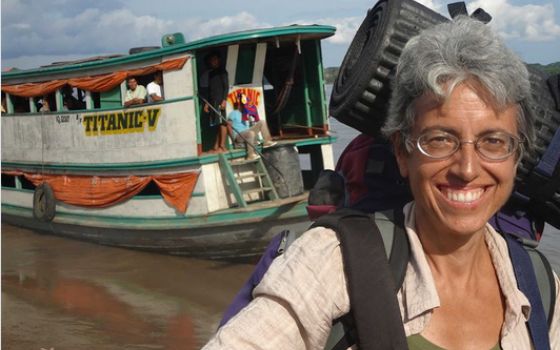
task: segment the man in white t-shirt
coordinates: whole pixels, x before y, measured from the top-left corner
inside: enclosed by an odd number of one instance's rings
[[[163,84],[162,79],[162,74],[161,72],[157,72],[154,76],[154,81],[153,81],[147,85],[148,104],[149,103],[161,101],[163,100],[162,87]]]

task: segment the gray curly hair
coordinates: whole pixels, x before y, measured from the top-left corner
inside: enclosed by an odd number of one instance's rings
[[[409,40],[402,52],[397,66],[387,119],[382,130],[383,134],[389,138],[397,132],[401,134],[401,142],[409,136],[415,121],[414,101],[428,91],[444,99],[461,83],[474,80],[487,90],[497,108],[501,108],[514,104],[518,104],[518,129],[525,142],[525,147],[533,148],[534,138],[533,114],[530,107],[532,99],[528,72],[524,64],[487,25],[465,16],[460,16],[452,21],[437,25],[422,32],[417,36]]]

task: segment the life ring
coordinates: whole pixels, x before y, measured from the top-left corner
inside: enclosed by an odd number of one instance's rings
[[[424,29],[449,20],[444,17],[413,0],[381,0],[368,12],[351,43],[340,68],[338,76],[334,83],[329,106],[329,114],[343,123],[372,136],[378,136],[381,127],[384,123],[390,94],[390,82],[393,69],[396,65],[404,47],[408,40]]]
[[[53,191],[50,185],[43,183],[36,187],[33,197],[33,216],[38,220],[44,222],[48,222],[52,221],[55,215],[56,211],[56,202]]]

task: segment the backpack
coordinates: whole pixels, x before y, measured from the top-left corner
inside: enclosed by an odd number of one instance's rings
[[[367,287],[348,285],[353,313],[335,321],[325,349],[345,349],[357,342],[362,350],[374,343],[374,348],[407,348],[401,339],[404,335],[400,313],[394,312],[396,293],[402,283],[409,253],[408,243],[400,239],[403,225],[394,219],[402,215],[402,207],[413,198],[406,182],[400,175],[391,146],[387,141],[376,139],[363,133],[349,143],[339,158],[335,171],[324,170],[309,195],[307,211],[310,218],[318,221],[311,227],[320,226],[334,229],[341,241],[346,277],[360,273],[367,273],[367,281],[373,276],[383,275],[382,283],[366,293],[360,290]],[[555,282],[551,266],[545,257],[535,249],[542,234],[545,220],[560,229],[560,138],[560,127],[542,141],[540,159],[534,167],[525,169],[528,175],[516,180],[516,188],[509,201],[489,222],[506,240],[519,288],[528,298],[533,310],[527,325],[535,350],[550,349],[548,332],[556,300]],[[253,288],[259,283],[274,259],[285,251],[299,235],[286,230],[274,237],[257,265],[253,274],[239,292],[223,316],[220,327],[251,301]],[[548,88],[556,107],[547,110],[539,125],[554,128],[560,120],[560,74],[548,79]],[[379,238],[376,245],[345,243],[361,233],[382,237],[383,249],[379,247]],[[382,320],[368,318],[372,312],[359,312],[382,306],[368,305],[373,300],[392,301],[386,303],[392,311],[382,308]],[[361,264],[362,254],[344,254],[345,249],[365,249],[364,256],[369,256],[368,250],[385,251],[386,255],[378,254],[372,257],[374,263]],[[354,267],[352,262],[347,262],[345,256],[358,258],[358,267]],[[378,290],[380,285],[384,288],[384,297],[372,297]],[[367,212],[375,218],[364,226],[363,220]],[[340,211],[340,208],[352,208],[360,211]],[[381,335],[372,340],[368,334]],[[391,315],[392,323],[387,322],[387,315]],[[359,300],[353,300],[352,294],[356,294]],[[365,242],[370,240],[366,237],[361,237]],[[387,337],[388,333],[396,336]]]
[[[353,306],[350,314],[334,321],[325,349],[342,350],[358,343],[359,349],[406,349],[407,345],[396,295],[403,282],[410,253],[408,239],[404,229],[402,210],[384,211],[369,215],[359,211],[343,208],[318,219],[311,227],[326,227],[334,230],[340,240],[345,272],[348,281],[350,301]],[[502,233],[507,243],[519,288],[528,298],[532,306],[532,314],[527,324],[536,350],[543,349],[550,349],[548,331],[553,315],[556,294],[554,277],[549,262],[527,239],[520,239],[515,235]],[[286,230],[275,236],[267,248],[250,278],[238,293],[222,318],[220,328],[252,300],[252,291],[261,280],[274,258],[283,254],[290,245],[300,235]]]

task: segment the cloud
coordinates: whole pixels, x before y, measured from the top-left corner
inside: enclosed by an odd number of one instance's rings
[[[550,3],[539,5],[532,4],[515,6],[509,3],[505,0],[478,0],[468,4],[469,12],[479,7],[484,9],[494,17],[490,23],[505,39],[519,39],[533,42],[544,41],[560,40],[560,25],[555,22],[555,7]]]
[[[318,23],[326,23],[332,25],[336,27],[336,31],[335,35],[326,40],[334,44],[349,44],[352,40],[355,34],[363,20],[363,18],[359,17],[347,17],[345,18],[328,18],[319,20]]]
[[[98,7],[106,2],[95,3],[95,7],[88,7],[77,10],[73,4],[74,10],[69,13],[67,1],[59,0],[47,6],[42,2],[33,1],[29,2],[7,1],[2,3],[2,57],[7,59],[21,56],[38,55],[60,55],[81,54],[86,55],[97,54],[101,52],[125,52],[133,46],[158,45],[162,34],[168,31],[172,25],[171,21],[162,20],[151,16],[136,16],[130,9]]]
[[[67,0],[56,0],[48,6],[34,0],[27,2],[2,0],[2,65],[28,68],[49,63],[46,59],[63,60],[69,57],[82,57],[113,53],[127,53],[129,48],[140,46],[159,46],[161,37],[166,33],[181,31],[189,41],[213,35],[259,27],[266,27],[271,25],[257,20],[255,16],[245,11],[233,15],[206,20],[195,18],[179,21],[165,20],[149,15],[136,15],[131,9],[106,5],[103,0],[92,7],[86,6],[76,10],[76,3],[69,4]],[[67,8],[72,8],[74,11],[68,12]]]
[[[34,57],[82,57],[113,53],[126,53],[130,47],[160,45],[161,36],[166,33],[183,32],[188,41],[224,33],[274,25],[282,25],[270,17],[260,16],[258,11],[264,7],[249,7],[254,11],[229,11],[231,15],[214,18],[199,18],[201,11],[172,16],[173,19],[166,19],[153,10],[147,10],[145,5],[132,6],[122,0],[99,0],[95,1],[53,0],[46,2],[42,0],[1,0],[2,30],[2,66],[14,62],[31,62]],[[522,42],[529,43],[555,41],[560,41],[560,26],[555,16],[555,9],[552,3],[535,5],[514,5],[514,0],[475,0],[467,4],[469,11],[482,7],[495,17],[490,24],[509,42]],[[344,47],[350,43],[364,18],[367,7],[358,13],[354,10],[338,14],[344,17],[327,16],[313,19],[313,11],[305,11],[307,19],[286,23],[312,24],[316,23],[335,25],[337,33],[326,41],[329,48]],[[447,17],[446,0],[418,0],[424,5]],[[278,17],[287,18],[284,13],[278,12]],[[207,16],[212,11],[205,11]],[[50,62],[39,62],[44,65]]]
[[[185,20],[177,25],[180,30],[184,32],[185,36],[191,40],[194,40],[210,36],[244,30],[257,28],[270,27],[273,25],[258,20],[253,14],[243,11],[239,13],[231,16],[225,16],[208,20],[199,19],[197,18]]]
[[[467,8],[470,14],[478,8],[482,8],[493,16],[490,25],[506,39],[518,39],[532,42],[560,40],[560,25],[555,22],[555,8],[551,3],[539,5],[530,4],[528,5],[514,5],[508,2],[509,0],[478,0],[467,3]],[[363,19],[359,17],[347,17],[345,18],[326,18],[315,21],[299,21],[299,23],[327,23],[336,26],[338,32],[333,36],[327,40],[334,44],[349,44],[353,38]],[[446,17],[449,17],[446,5],[444,1],[436,0],[416,0],[421,4]]]

